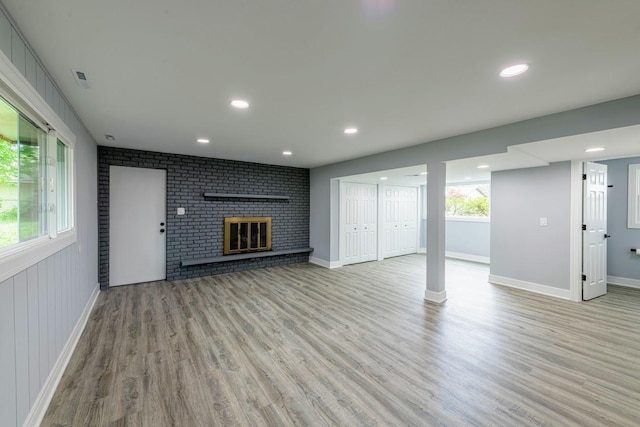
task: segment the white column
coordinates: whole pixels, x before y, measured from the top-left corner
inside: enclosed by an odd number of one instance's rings
[[[425,300],[436,303],[441,303],[446,300],[445,279],[445,202],[446,180],[446,163],[427,163],[428,176],[427,181],[427,274],[426,281]]]

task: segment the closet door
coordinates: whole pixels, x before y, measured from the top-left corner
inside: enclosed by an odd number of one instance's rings
[[[385,186],[383,192],[384,196],[383,207],[384,205],[383,213],[384,235],[383,254],[384,258],[392,257],[399,255],[400,251],[401,226],[400,217],[401,209],[400,204],[401,199],[400,195],[401,187],[391,186]]]
[[[384,197],[383,204],[384,208],[383,212],[384,218],[382,219],[384,227],[383,255],[385,258],[409,254],[417,252],[418,232],[418,191],[416,187],[385,186],[383,191]]]
[[[343,265],[369,261],[377,259],[377,186],[372,184],[366,184],[343,182],[341,186],[341,196],[340,200],[341,212],[340,217],[341,243],[340,247],[341,261]]]

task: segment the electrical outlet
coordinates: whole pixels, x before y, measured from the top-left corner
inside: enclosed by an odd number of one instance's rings
[[[548,222],[547,217],[541,217],[540,220],[540,226],[542,227],[546,227],[548,226]]]

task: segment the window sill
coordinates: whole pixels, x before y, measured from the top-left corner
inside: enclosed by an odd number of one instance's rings
[[[446,221],[468,222],[490,223],[490,218],[488,217],[463,217],[459,216],[461,217],[446,217]]]
[[[0,251],[0,283],[34,265],[76,242],[77,238],[75,229],[71,229],[60,234],[54,239],[45,236],[16,246],[15,248],[10,248]]]

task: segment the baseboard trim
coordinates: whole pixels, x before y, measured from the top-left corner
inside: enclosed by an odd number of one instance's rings
[[[540,294],[554,297],[569,300],[571,299],[571,292],[567,289],[559,289],[554,287],[520,280],[516,279],[493,275],[489,274],[488,282],[497,285],[528,291]]]
[[[100,292],[98,283],[92,293],[87,303],[70,336],[62,350],[34,403],[23,425],[27,427],[40,425],[72,355],[84,330],[97,299]]]
[[[310,256],[309,258],[309,262],[315,265],[317,265],[326,268],[333,269],[337,268],[342,267],[342,265],[340,261],[336,261],[330,262],[316,257]]]
[[[427,252],[427,248],[424,248],[422,247],[418,249],[417,253],[420,254],[426,254]]]
[[[457,259],[474,262],[486,264],[490,264],[490,258],[488,257],[476,255],[453,252],[447,251],[445,253],[445,257],[450,258]]]
[[[640,289],[640,280],[621,277],[611,276],[607,276],[607,280],[608,284],[616,285],[631,288],[635,288]]]
[[[440,304],[447,300],[446,289],[445,291],[437,292],[426,290],[425,289],[425,293],[424,300],[431,303]]]

